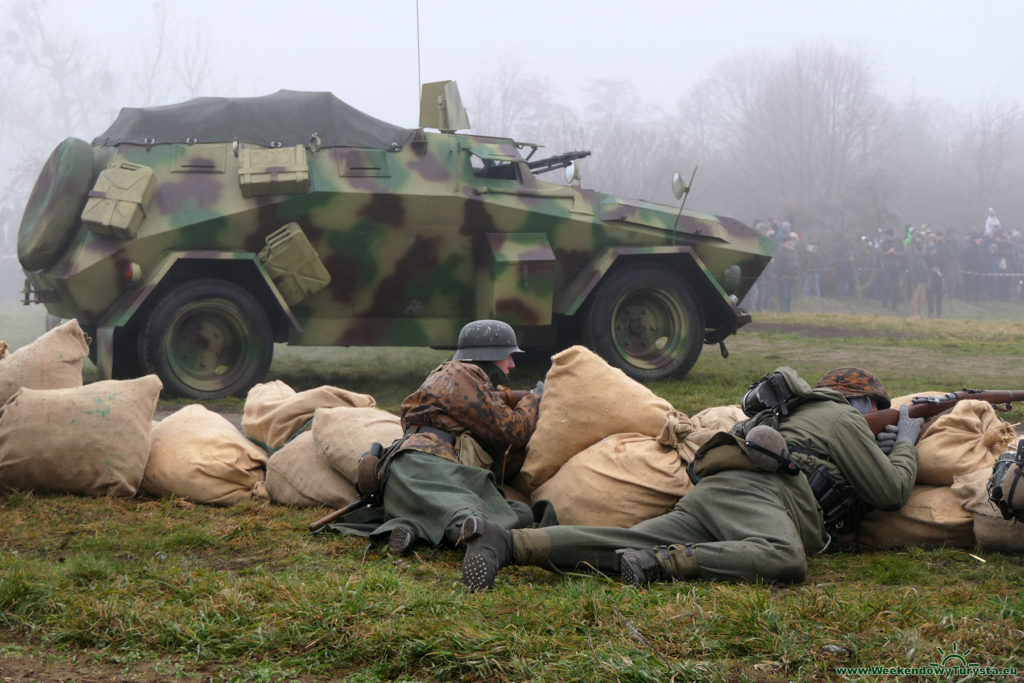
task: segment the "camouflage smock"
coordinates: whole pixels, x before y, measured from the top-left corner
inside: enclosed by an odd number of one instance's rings
[[[401,421],[404,429],[419,426],[429,426],[449,433],[456,437],[468,430],[491,454],[501,456],[509,449],[523,448],[535,430],[538,416],[540,397],[529,393],[519,400],[514,408],[510,407],[506,390],[495,385],[482,368],[470,362],[451,361],[444,363],[428,376],[420,387],[401,403]],[[401,450],[415,450],[458,462],[453,445],[428,432],[408,435]]]

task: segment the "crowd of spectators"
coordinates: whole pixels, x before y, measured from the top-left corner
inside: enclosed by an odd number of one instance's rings
[[[789,311],[795,296],[836,298],[868,297],[876,299],[882,308],[911,314],[916,317],[941,317],[944,298],[952,297],[972,302],[1024,301],[1024,241],[1019,231],[1004,229],[994,211],[990,209],[984,228],[967,230],[964,234],[934,229],[927,225],[878,229],[875,234],[816,239],[794,230],[790,220],[755,220],[754,229],[776,242],[774,258],[742,302],[743,307],[750,311],[765,310]]]

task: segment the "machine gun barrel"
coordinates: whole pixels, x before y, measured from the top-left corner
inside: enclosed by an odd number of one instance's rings
[[[528,162],[529,167],[534,174],[539,174],[560,168],[567,167],[572,161],[590,156],[591,151],[574,151],[546,158]]]

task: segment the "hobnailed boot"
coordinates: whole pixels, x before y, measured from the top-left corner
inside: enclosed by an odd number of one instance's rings
[[[663,573],[655,550],[620,549],[616,551],[619,566],[620,578],[623,583],[635,586],[646,586],[653,582],[661,580]]]
[[[682,545],[675,544],[668,546],[659,546],[653,549],[624,549],[616,550],[621,582],[636,586],[644,586],[656,581],[677,579],[682,580],[695,578],[700,575],[694,545],[690,544]]]
[[[514,561],[514,546],[512,534],[502,527],[479,516],[471,516],[463,523],[462,536],[467,548],[462,567],[462,582],[473,591],[487,590],[493,587],[498,570]]]
[[[418,535],[414,529],[410,526],[405,524],[398,524],[390,533],[387,549],[390,554],[397,555],[403,555],[409,552],[412,547],[418,540]]]

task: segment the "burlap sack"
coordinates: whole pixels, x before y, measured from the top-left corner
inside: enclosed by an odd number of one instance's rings
[[[964,475],[985,468],[992,468],[1000,453],[1015,446],[1017,438],[1012,426],[998,417],[990,403],[984,401],[964,400],[956,404],[949,412],[935,418],[923,432],[917,445],[918,457],[917,482],[939,485],[951,485],[957,475]]]
[[[197,404],[192,404],[178,410],[165,418],[153,428],[150,456],[142,483],[142,490],[154,496],[177,495],[198,503],[228,506],[250,498],[254,485],[264,480],[268,457],[263,450],[245,438],[233,424],[221,415]]]
[[[617,434],[605,438],[574,456],[532,494],[533,501],[548,500],[555,508],[560,524],[595,526],[629,527],[639,522],[668,512],[693,485],[685,470],[693,456],[682,456],[680,449],[685,447],[681,436],[690,433],[690,419],[684,414],[671,410],[664,421],[661,434],[656,438],[638,434]]]
[[[132,380],[108,380],[72,388],[37,390],[24,388],[15,393],[0,411],[0,487],[118,497],[131,497],[135,495],[142,479],[150,446],[150,424],[153,418],[162,384],[155,374]]]
[[[527,446],[527,457],[522,469],[523,479],[531,490],[543,484],[571,457],[608,436],[625,433],[656,437],[662,429],[666,414],[673,406],[583,346],[574,346],[552,356],[552,366],[547,375],[537,428]]]
[[[319,408],[315,410],[312,433],[316,451],[326,465],[351,482],[355,482],[359,458],[377,441],[386,447],[403,433],[400,418],[386,411],[373,407],[354,408],[341,407],[337,408]]]
[[[333,508],[342,508],[359,497],[353,484],[336,472],[318,455],[312,431],[307,431],[298,435],[271,456],[267,465],[266,486],[272,501],[283,505],[306,507],[322,505]]]
[[[243,411],[242,428],[246,436],[266,446],[269,451],[279,448],[311,419],[317,407],[372,407],[376,405],[374,397],[327,385],[297,393],[283,381],[276,381],[254,385],[248,392]]]
[[[688,461],[692,461],[696,451],[718,431],[728,431],[739,422],[748,419],[738,404],[708,408],[689,417],[690,430],[686,433],[679,450]]]
[[[968,512],[973,513],[973,528],[977,545],[981,550],[1007,552],[1024,552],[1024,524],[1015,520],[1005,520],[994,504],[988,500],[987,484],[994,468],[988,467],[981,470],[956,477],[952,489]]]
[[[89,352],[89,341],[76,320],[72,319],[50,330],[31,343],[9,354],[0,355],[0,406],[20,388],[45,389],[67,388],[82,386],[82,365]]]
[[[873,510],[862,519],[857,532],[857,543],[873,549],[885,549],[913,545],[928,547],[947,545],[968,548],[974,547],[973,516],[963,508],[958,497],[949,486],[915,485],[905,506],[896,511]]]

